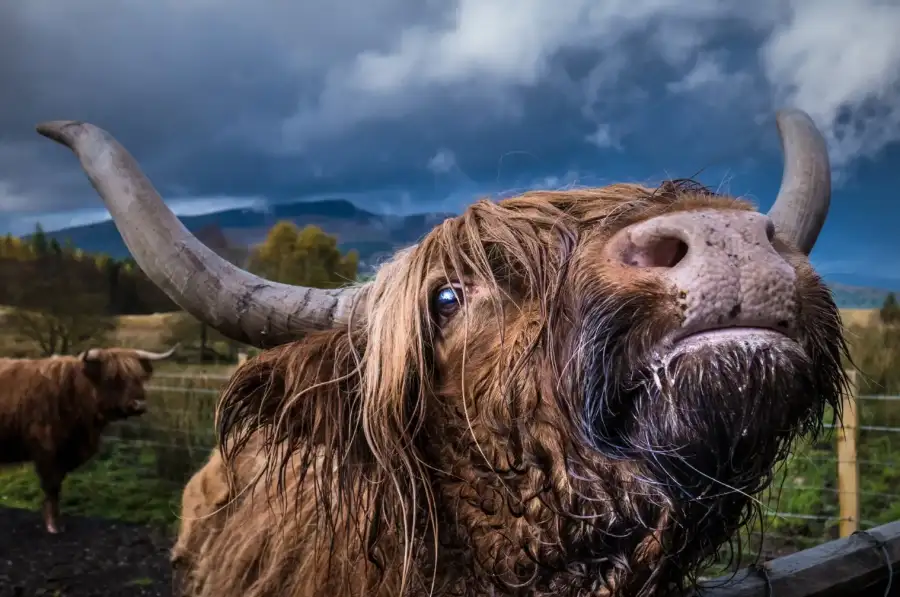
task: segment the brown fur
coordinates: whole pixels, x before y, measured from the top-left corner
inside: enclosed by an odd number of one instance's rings
[[[228,512],[239,502],[244,490],[254,482],[256,477],[263,469],[265,462],[261,435],[254,434],[233,461],[227,466],[218,447],[213,449],[206,464],[190,478],[183,491],[178,535],[171,552],[171,562],[175,568],[189,567],[194,556],[204,550],[205,546],[219,530]]]
[[[0,359],[0,464],[33,462],[45,496],[44,521],[48,531],[58,532],[58,508],[60,489],[65,476],[92,458],[98,452],[101,432],[112,421],[142,414],[145,396],[143,385],[150,377],[153,369],[149,361],[140,359],[129,349],[109,348],[90,350],[91,360],[86,359],[87,351],[78,356],[54,356],[42,359]]]
[[[798,273],[796,327],[801,353],[775,354],[776,373],[742,352],[685,360],[677,377],[662,376],[663,395],[636,393],[650,349],[681,321],[675,298],[655,280],[601,259],[604,242],[624,226],[667,212],[703,209],[750,210],[751,204],[679,181],[654,190],[631,184],[563,192],[534,192],[496,203],[482,201],[436,228],[420,244],[383,266],[349,328],[322,332],[261,354],[238,369],[222,397],[218,419],[225,464],[233,460],[254,432],[262,435],[267,451],[265,475],[254,481],[192,563],[187,593],[201,597],[297,597],[461,595],[651,595],[693,579],[702,563],[717,554],[754,512],[750,495],[764,488],[794,435],[819,428],[825,403],[834,404],[845,382],[839,359],[845,351],[837,308],[805,257],[777,238],[774,244]],[[725,477],[738,487],[691,477],[648,446],[638,450],[641,438],[676,432],[698,450],[723,438],[741,467]],[[464,305],[455,313],[436,312],[431,302],[437,288],[459,280]],[[751,414],[743,433],[721,421],[744,408]],[[619,422],[610,401],[627,393],[632,414]],[[616,432],[607,440],[596,425],[608,422]],[[586,410],[589,400],[604,414],[599,421]],[[729,473],[715,460],[712,474]]]

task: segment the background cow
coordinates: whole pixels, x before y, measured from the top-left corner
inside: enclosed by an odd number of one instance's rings
[[[177,346],[163,353],[120,348],[93,348],[75,356],[56,355],[42,359],[0,359],[0,464],[33,462],[44,494],[43,514],[45,529],[52,534],[60,531],[59,504],[61,485],[66,475],[86,462],[98,452],[101,431],[110,422],[142,414],[146,410],[144,383],[152,374],[151,362],[171,357]]]
[[[529,194],[495,203],[481,200],[384,265],[371,283],[335,291],[293,287],[262,280],[218,258],[179,223],[127,152],[108,133],[84,123],[46,123],[39,132],[73,148],[140,266],[180,306],[234,339],[270,349],[236,370],[219,404],[218,426],[225,463],[232,462],[255,432],[264,436],[266,474],[252,483],[191,567],[195,595],[226,597],[376,595],[657,595],[695,580],[697,573],[757,510],[753,495],[770,484],[773,468],[799,434],[820,429],[825,405],[837,406],[846,382],[840,360],[846,352],[838,310],[807,258],[828,213],[831,176],[824,141],[807,115],[789,110],[777,116],[786,158],[782,188],[767,216],[742,199],[718,195],[689,181],[670,181],[655,189],[634,185]]]

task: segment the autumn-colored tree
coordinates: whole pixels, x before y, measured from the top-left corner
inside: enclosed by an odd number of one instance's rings
[[[173,311],[178,307],[130,260],[117,260],[105,255],[87,254],[73,245],[69,238],[60,239],[46,234],[40,225],[36,225],[34,233],[25,238],[19,238],[10,234],[0,237],[0,305],[23,309],[20,315],[28,314],[28,326],[33,324],[33,312],[53,312],[57,307],[47,302],[71,300],[72,305],[81,300],[81,291],[71,290],[76,280],[77,286],[90,294],[90,312],[96,304],[103,306],[104,315],[142,314]]]
[[[41,258],[48,254],[49,250],[49,243],[46,235],[40,223],[35,225],[35,230],[30,239],[30,242],[33,253],[39,258]]]
[[[4,259],[21,260],[26,258],[30,253],[30,247],[19,238],[7,233],[0,244],[0,258]]]
[[[338,288],[356,280],[358,265],[358,254],[354,249],[343,255],[337,245],[337,239],[313,225],[308,225],[301,230],[291,221],[279,221],[269,232],[264,242],[251,252],[250,269],[259,275],[273,281],[320,288]]]

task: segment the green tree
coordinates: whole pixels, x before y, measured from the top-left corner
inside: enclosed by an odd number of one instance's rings
[[[45,255],[49,252],[49,245],[47,237],[40,223],[35,224],[35,230],[31,237],[30,242],[33,252],[37,257],[41,257]]]
[[[337,239],[313,225],[308,225],[301,230],[291,221],[279,221],[269,232],[265,241],[250,254],[250,270],[270,280],[284,283],[321,288],[336,288],[357,280],[358,254],[354,249],[343,255],[337,245]]]
[[[63,254],[63,248],[60,244],[56,238],[52,238],[49,243],[49,250],[50,254],[55,256],[61,258]]]
[[[891,324],[900,323],[900,306],[898,303],[895,293],[890,292],[886,297],[879,314],[881,319],[884,324]]]

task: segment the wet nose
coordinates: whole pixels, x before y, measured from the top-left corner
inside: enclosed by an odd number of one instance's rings
[[[790,328],[795,308],[794,289],[796,274],[793,267],[776,250],[772,243],[775,233],[773,222],[763,213],[734,210],[704,210],[673,213],[655,217],[622,229],[610,240],[605,249],[607,259],[657,278],[674,289],[683,316],[685,328],[701,328],[717,325],[757,325],[784,328]]]

